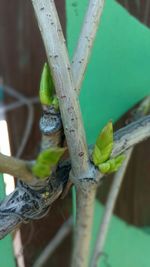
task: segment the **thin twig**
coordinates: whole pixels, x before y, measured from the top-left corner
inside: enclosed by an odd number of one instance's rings
[[[18,158],[20,158],[23,152],[28,141],[29,137],[31,133],[32,128],[34,119],[34,108],[32,104],[28,104],[28,111],[27,122],[26,122],[22,138],[21,142],[17,151],[16,156]]]
[[[3,85],[4,90],[10,95],[18,99],[22,102],[27,105],[28,115],[27,121],[25,127],[25,131],[24,131],[20,146],[19,147],[16,154],[16,157],[19,158],[23,152],[24,149],[27,143],[29,136],[31,132],[32,127],[34,119],[34,111],[32,103],[28,100],[28,98],[23,95],[15,90],[14,88],[10,87],[5,85],[4,87]]]
[[[133,122],[114,133],[114,145],[111,157],[114,157],[124,152],[130,148],[143,141],[150,137],[150,115],[149,115],[140,119],[135,122]],[[0,154],[0,172],[5,173],[12,174],[10,175],[16,176],[20,179],[27,182],[32,180],[33,178],[32,174],[30,172],[26,167],[32,163],[25,161],[17,159],[13,157],[6,156],[1,153]],[[86,176],[90,178],[93,178],[90,176]],[[103,177],[102,173],[100,176]],[[83,179],[86,178],[86,177],[83,177]],[[90,147],[90,151],[91,153],[91,149]],[[20,169],[23,168],[22,170]]]
[[[16,190],[11,194],[13,202],[9,202],[10,196],[7,197],[0,206],[0,210],[3,215],[0,222],[0,238],[2,238],[22,222],[24,217],[25,219],[30,213],[30,218],[32,215],[32,219],[34,219],[34,214],[32,213],[35,212],[34,201],[33,203],[33,211],[31,210],[29,209],[25,212],[22,213],[23,204],[26,208],[27,202],[24,197],[25,191],[23,194],[16,188],[17,192],[22,198],[22,202],[18,202],[16,194]],[[93,206],[95,195],[94,189],[89,195],[87,190],[90,190],[93,185],[93,188],[95,184],[94,181],[90,180],[90,187],[88,181],[83,181],[82,179],[83,186],[85,190],[80,190],[77,195],[78,205],[81,205],[77,212],[78,216],[77,222],[80,222],[79,227],[81,231],[78,232],[79,238],[82,244],[82,251],[87,251],[88,245],[86,248],[86,243],[82,243],[83,239],[90,242],[89,226],[92,222]],[[54,181],[54,193],[52,190],[50,201],[44,200],[44,204],[40,205],[40,210],[37,210],[37,212],[41,212],[44,211],[45,206],[48,206],[58,198],[62,192],[64,184],[62,180],[63,175],[65,175],[65,182],[68,180],[68,174],[66,178],[66,170],[62,171],[62,173],[60,168],[60,176],[56,175],[56,180],[60,183]],[[16,160],[11,157],[3,156],[1,161],[1,153],[0,156],[0,162],[5,163],[0,166],[0,171],[5,172],[4,167],[5,166],[7,174],[11,164],[14,168],[16,164]],[[130,135],[128,135],[128,139],[133,139],[132,146],[138,144],[133,141],[138,142],[143,141],[144,137],[143,134],[140,140],[140,132],[139,133],[139,138],[137,139],[134,138],[135,127],[135,123],[131,123],[129,129]],[[146,127],[146,138],[150,137],[150,116],[143,117],[143,125],[138,130],[142,132],[143,131],[142,127],[145,129]],[[117,155],[126,151],[126,149],[129,149],[129,144],[128,142],[124,144],[122,141],[123,140],[122,131],[120,139],[119,137],[120,130],[114,135],[117,135],[119,143],[119,139],[120,141],[120,150],[117,150]],[[20,165],[21,172],[21,176],[25,177],[23,173],[22,165],[22,161],[17,159],[17,169]],[[19,215],[20,213],[19,219],[16,213],[14,213],[14,206],[17,211],[19,207]],[[126,137],[126,126],[122,130]],[[99,180],[103,178],[103,174],[99,174]],[[86,263],[86,258],[88,257],[83,257],[83,262]],[[6,210],[9,210],[9,216],[7,216]],[[80,246],[76,246],[76,253],[78,250]],[[11,167],[10,174],[14,175]],[[84,218],[86,218],[87,223],[84,222]],[[82,216],[79,215],[82,210]],[[85,217],[88,213],[88,219]],[[79,262],[82,260],[79,256]],[[23,169],[25,163],[23,161]],[[34,192],[34,199],[36,195]],[[144,122],[146,119],[146,125]],[[25,173],[26,171],[26,165],[25,167]],[[69,171],[69,165],[67,171]],[[13,172],[16,172],[15,168]],[[41,182],[43,186],[43,181],[41,181]],[[46,184],[44,190],[46,190]],[[90,208],[87,208],[89,204]],[[76,244],[80,244],[77,241]],[[139,124],[137,120],[137,125]],[[8,168],[6,167],[8,163]],[[10,209],[12,211],[10,214]],[[41,188],[41,185],[38,186]],[[82,198],[84,194],[84,198]],[[115,142],[114,145],[115,148]],[[117,142],[117,148],[118,144]],[[29,194],[30,197],[30,191]],[[76,228],[76,234],[77,230]],[[77,240],[77,234],[76,235]]]
[[[106,204],[103,216],[102,215],[102,220],[99,228],[98,235],[95,246],[94,253],[92,257],[90,267],[96,267],[98,263],[100,257],[103,253],[104,246],[106,241],[107,235],[109,228],[113,212],[115,205],[120,189],[121,185],[127,169],[129,161],[130,161],[134,147],[131,147],[126,153],[126,158],[124,162],[119,170],[115,175],[113,181],[110,191],[108,195]],[[146,97],[140,104],[138,108],[132,112],[132,117],[133,120],[137,120],[138,118],[142,117],[149,112],[150,108],[150,97]]]
[[[14,101],[13,103],[5,105],[0,106],[0,114],[2,114],[10,111],[21,107],[27,104],[23,102],[19,100],[20,101]],[[29,103],[31,104],[35,104],[39,103],[39,98],[37,97],[30,97],[32,98],[28,98]]]
[[[35,179],[34,177],[28,168],[28,162],[26,161],[17,159],[13,157],[4,155],[1,152],[0,155],[0,172],[5,173],[7,173],[15,177],[17,177],[21,180],[27,183],[29,183],[34,179]]]
[[[3,89],[6,93],[15,98],[21,101],[22,102],[27,104],[28,106],[28,98],[27,98],[19,92],[17,91],[13,88],[9,86],[5,85],[3,85]]]
[[[127,152],[126,154],[126,158],[123,163],[121,167],[117,173],[115,175],[113,183],[111,187],[111,189],[108,195],[107,201],[102,219],[102,220],[99,231],[97,232],[99,233],[97,238],[94,252],[90,266],[91,267],[96,267],[98,263],[99,257],[102,255],[105,242],[111,219],[114,208],[119,191],[128,165],[129,160],[130,160],[133,149],[134,148],[130,148]]]
[[[149,130],[150,132],[149,126],[150,128],[150,115],[149,115],[147,116],[146,116],[120,129],[114,134],[114,146],[111,157],[115,157],[116,155],[120,154],[131,147],[148,138],[150,133]]]
[[[104,5],[105,0],[90,0],[88,7],[83,24],[83,25],[78,42],[74,55],[72,62],[72,68],[73,76],[75,83],[76,87],[75,88],[78,94],[80,90],[82,81],[84,77],[84,75],[86,68],[92,49],[99,23],[102,13]]]
[[[3,85],[2,88],[8,94],[18,99],[19,101],[15,103],[6,106],[6,109],[2,107],[0,111],[3,112],[19,106],[19,104],[23,105],[23,104],[27,105],[28,111],[28,117],[23,137],[15,158],[13,157],[6,156],[2,154],[0,154],[0,168],[1,172],[8,173],[16,177],[19,177],[19,179],[27,183],[31,182],[32,180],[36,180],[28,169],[27,162],[22,160],[17,160],[16,158],[20,156],[22,153],[24,149],[31,131],[33,121],[34,117],[34,112],[32,104],[32,101],[37,103],[38,98],[36,97],[29,99],[24,96],[13,88],[9,86]]]
[[[58,231],[54,237],[42,252],[35,262],[33,266],[34,267],[42,267],[51,256],[53,253],[66,237],[70,232],[72,228],[73,222],[72,217],[70,217],[61,227]]]

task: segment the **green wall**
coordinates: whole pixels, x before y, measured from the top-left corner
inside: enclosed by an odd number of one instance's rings
[[[122,7],[113,0],[106,0],[106,2],[100,26],[91,56],[90,63],[87,70],[82,88],[80,99],[87,137],[89,143],[94,143],[97,135],[104,124],[111,119],[115,121],[125,112],[146,95],[150,94],[150,77],[149,73],[150,67],[150,31],[127,13]],[[150,242],[150,235],[142,230],[128,225],[114,216],[113,216],[105,248],[100,267],[150,267],[150,256],[149,252]],[[85,10],[87,6],[88,0],[66,0],[67,20],[67,35],[68,45],[71,58],[75,48]],[[95,212],[91,248],[93,248],[94,241],[97,235],[97,229],[103,213],[103,208],[97,201],[95,204]]]
[[[109,232],[104,250],[104,254],[99,262],[99,267],[150,267],[150,255],[149,251],[150,245],[150,232],[148,234],[141,229],[132,226],[127,224],[115,216],[113,216],[110,226]],[[101,220],[104,208],[100,203],[96,202],[95,205],[95,212],[92,236],[91,251],[94,246],[94,243],[97,236],[98,228],[99,224]]]
[[[10,235],[9,235],[2,240],[0,240],[0,266],[3,267],[14,267],[16,266],[13,253],[12,240]],[[5,194],[5,192],[3,178],[2,174],[0,174],[0,200],[4,198]]]
[[[16,266],[14,258],[12,242],[11,236],[9,234],[8,236],[1,240],[0,241],[0,267],[14,267]],[[0,201],[4,198],[5,194],[5,187],[3,179],[3,176],[0,172]],[[3,98],[3,91],[1,87],[0,88],[0,102]]]
[[[90,61],[85,77],[80,98],[87,135],[89,143],[93,143],[100,129],[105,123],[111,119],[115,121],[126,111],[144,96],[150,93],[150,77],[149,73],[150,65],[150,31],[127,13],[128,12],[113,0],[106,0],[106,2],[100,25]],[[85,10],[87,6],[88,0],[66,0],[67,18],[67,39],[71,57],[72,56],[79,33]]]

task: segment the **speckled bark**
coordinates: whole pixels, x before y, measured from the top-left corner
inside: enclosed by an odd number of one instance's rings
[[[75,92],[76,87],[74,83],[74,78],[69,61],[66,47],[61,28],[53,0],[32,0],[35,12],[43,40],[46,51],[49,64],[51,68],[52,74],[54,80],[56,91],[58,97],[61,114],[66,138],[70,155],[72,170],[72,174],[73,180],[78,190],[77,193],[78,202],[77,209],[78,214],[77,219],[76,234],[74,250],[71,266],[74,267],[86,267],[88,263],[87,259],[89,250],[92,221],[93,208],[96,189],[91,183],[86,181],[88,189],[85,194],[84,188],[86,177],[95,180],[101,179],[102,175],[98,177],[92,176],[91,166],[89,160],[85,136],[79,104]],[[77,62],[82,66],[83,58]],[[122,141],[123,145],[120,149],[124,149],[125,145]],[[92,1],[89,3],[93,3],[93,7],[96,1]],[[130,139],[127,144],[131,145]],[[85,67],[81,69],[84,73]],[[81,76],[83,76],[82,72]]]
[[[82,190],[78,187],[77,192],[77,223],[74,235],[75,240],[75,244],[73,252],[71,267],[75,267],[73,266],[80,267],[84,267],[88,266],[89,254],[89,246],[91,238],[91,231],[93,220],[94,205],[95,201],[96,188],[96,184],[92,184],[89,182],[82,182],[85,184],[83,185],[86,189],[84,191]]]
[[[59,103],[60,110],[65,134],[70,155],[71,160],[72,170],[77,178],[82,173],[87,172],[88,166],[88,153],[86,141],[85,134],[82,122],[82,118],[80,110],[79,103],[76,96],[75,87],[73,80],[71,68],[66,47],[65,41],[54,3],[54,1],[42,0],[32,0],[39,27],[43,40],[44,45],[46,50],[47,57],[51,70]]]
[[[76,85],[76,90],[78,94],[79,94],[82,81],[84,77],[84,75],[92,49],[96,34],[99,24],[103,9],[105,0],[90,0],[89,3],[83,24],[83,26],[81,32],[75,52],[72,63],[72,66],[73,78]]]
[[[114,136],[114,146],[111,157],[112,156],[113,157],[121,153],[131,147],[148,138],[150,133],[150,115],[148,115],[134,122],[133,122],[125,127],[124,127],[117,131],[115,135]]]

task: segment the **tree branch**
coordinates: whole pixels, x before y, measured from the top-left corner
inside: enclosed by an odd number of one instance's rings
[[[74,56],[72,64],[72,69],[75,85],[76,83],[76,89],[79,94],[79,92],[81,84],[88,61],[88,59],[90,55],[92,46],[95,39],[95,37],[99,22],[101,16],[104,3],[104,1],[102,0],[97,0],[95,1],[90,1],[90,2],[84,21],[80,36],[76,50]],[[26,100],[25,97],[24,97],[17,92],[18,93],[15,92],[14,96],[24,101]],[[11,171],[11,165],[9,165],[9,171],[12,175],[20,178],[20,173],[16,174],[18,173],[13,174],[13,167]],[[10,87],[5,86],[4,88],[9,94],[13,94],[12,90],[8,88]],[[44,146],[45,148],[45,144],[49,141],[46,140],[49,139],[47,136],[43,136],[43,140]],[[22,177],[21,180],[26,181],[28,184],[28,180],[27,179]],[[17,107],[21,105],[18,102],[14,104],[16,105],[17,103]],[[12,103],[12,107],[8,107],[8,109],[14,108]],[[79,64],[80,60],[82,62]],[[17,160],[16,163],[17,165]]]
[[[118,172],[114,175],[113,181],[108,195],[106,203],[104,212],[99,228],[98,235],[95,246],[94,252],[92,257],[90,266],[92,267],[96,267],[98,265],[98,261],[101,256],[103,253],[103,251],[107,236],[113,212],[115,205],[120,189],[123,180],[128,166],[128,164],[131,158],[134,147],[131,147],[126,153],[126,158]],[[140,104],[138,108],[135,109],[137,110],[132,111],[132,119],[136,121],[136,120],[150,112],[150,97],[146,97]]]
[[[78,177],[84,172],[87,172],[88,166],[88,152],[86,142],[85,135],[82,123],[81,114],[78,102],[76,98],[76,94],[74,90],[73,77],[72,79],[71,68],[61,27],[56,10],[55,6],[53,1],[41,0],[32,0],[33,5],[41,33],[46,51],[48,60],[52,74],[59,103],[60,110],[66,138],[70,155],[72,168],[75,176]]]
[[[73,90],[75,89],[74,86],[69,62],[67,52],[59,22],[53,1],[38,1],[32,0],[41,33],[46,50],[49,63],[51,68],[57,94],[59,100],[59,104],[64,128],[68,146],[71,160],[72,170],[72,175],[77,188],[81,187],[80,190],[83,186],[83,183],[81,183],[81,180],[88,177],[96,177],[96,173],[97,172],[93,173],[93,169],[90,167],[86,143],[84,131],[82,124],[80,109]],[[88,238],[82,238],[82,243],[80,243],[80,254],[78,255],[76,253],[77,249],[77,241],[75,244],[75,251],[72,262],[72,266],[87,266],[87,262],[84,258],[84,251],[88,252],[90,237],[90,230],[89,233]],[[88,201],[90,198],[86,198],[84,194],[81,194],[80,204],[78,207],[80,214],[83,209],[85,205],[85,199]],[[91,220],[87,220],[87,224],[85,218],[85,228],[91,229]],[[81,225],[79,220],[77,220],[77,228],[79,229]],[[96,187],[94,186],[92,191],[91,196],[95,193]],[[81,237],[81,231],[77,231],[79,237]],[[91,201],[89,201],[89,205],[87,204],[90,210]],[[74,259],[78,257],[79,261]],[[94,198],[90,199],[94,202]],[[79,158],[82,157],[82,160]]]
[[[55,176],[43,181],[39,182],[39,188],[37,183],[32,187],[23,182],[19,181],[16,188],[10,195],[6,196],[4,200],[0,202],[0,239],[4,238],[8,234],[23,222],[27,222],[30,220],[39,219],[45,216],[49,210],[50,206],[61,194],[63,190],[64,186],[67,181],[69,173],[70,167],[65,166],[60,168],[59,168]]]
[[[75,247],[72,263],[72,267],[83,267],[87,266],[87,261],[85,255],[87,256],[89,247],[92,218],[93,206],[95,197],[96,187],[95,183],[90,183],[85,181],[87,178],[95,179],[99,177],[97,170],[90,163],[84,130],[82,122],[79,104],[76,98],[74,82],[75,74],[72,75],[71,68],[68,57],[64,39],[53,0],[32,0],[41,33],[45,47],[49,63],[52,73],[58,98],[64,128],[70,155],[72,168],[71,174],[77,187],[78,209],[77,231]],[[95,16],[92,24],[93,29],[88,34],[84,45],[85,51],[85,61],[81,58],[84,49],[80,48],[81,42],[77,51],[78,51],[79,47],[82,51],[81,55],[76,52],[76,56],[75,61],[79,59],[81,66],[81,74],[78,74],[79,80],[77,87],[78,91],[81,83],[83,74],[85,70],[90,50],[95,34],[97,26],[95,28],[94,24],[97,25],[97,20]],[[134,144],[128,138],[124,144],[121,138],[116,137],[116,144],[117,149],[114,153],[118,154],[120,150],[125,150],[126,144],[130,146]],[[91,0],[90,4],[94,4],[91,8],[96,16],[101,13],[102,7],[103,6],[99,5],[100,9],[98,13],[95,9],[95,5],[103,2]],[[87,29],[88,24],[85,19],[85,30]],[[83,219],[80,218],[82,214],[86,214]],[[86,39],[83,31],[83,35],[81,39]],[[119,143],[123,143],[123,147],[119,147]],[[140,139],[137,137],[136,141]],[[143,135],[145,137],[145,131]],[[148,137],[147,133],[146,137]]]
[[[85,189],[84,191],[79,188],[77,190],[77,212],[76,217],[77,215],[76,222],[77,220],[74,235],[75,243],[73,251],[71,266],[71,267],[78,266],[87,266],[88,264],[89,246],[91,239],[91,229],[93,221],[93,216],[95,200],[96,192],[97,187],[95,183],[87,181],[86,181],[84,182],[83,182]]]
[[[84,75],[92,49],[99,23],[102,13],[104,5],[104,0],[90,0],[88,8],[85,17],[80,35],[78,42],[72,62],[72,66],[73,78],[75,82],[76,88],[77,93],[80,94],[79,93],[81,86],[82,81],[84,77]]]
[[[42,267],[51,256],[56,249],[68,234],[71,232],[73,223],[72,217],[70,217],[61,227],[58,231],[54,237],[47,246],[42,252],[40,256],[38,257],[33,266],[34,267]]]
[[[76,97],[75,88],[72,75],[71,69],[62,31],[57,14],[54,3],[53,1],[48,1],[32,0],[32,1],[37,19],[45,47],[48,59],[54,82],[57,95],[59,102],[59,106],[60,110],[65,134],[66,138],[71,161],[71,168],[72,166],[71,176],[77,188],[83,187],[80,178],[93,177],[96,175],[96,171],[93,173],[93,168],[89,161],[89,158],[84,129],[83,126],[80,109],[78,101]],[[82,213],[82,211],[85,205],[85,199],[86,201],[87,211],[89,206],[90,213],[91,211],[91,199],[94,204],[94,198],[92,198],[93,194],[95,197],[96,187],[93,187],[93,190],[88,198],[84,194],[80,194],[80,205],[78,206]],[[88,238],[84,239],[85,238],[79,239],[83,242],[80,244],[80,255],[84,255],[84,251],[88,252],[90,241],[90,236],[91,230],[88,233]],[[75,264],[74,258],[76,258],[79,256],[74,254],[72,262],[72,266],[86,266],[85,260],[83,258],[84,265],[80,260],[80,265],[78,265],[77,260]],[[85,218],[85,228],[91,229],[92,224],[91,220],[87,221]],[[80,221],[77,220],[77,228],[80,228]],[[77,230],[78,236],[80,237],[82,233]],[[75,242],[75,252],[77,247],[77,242]]]
[[[115,157],[115,156],[120,154],[131,147],[134,146],[142,141],[146,139],[150,136],[150,115],[148,115],[124,127],[117,131],[114,135],[114,146],[111,157]]]
[[[34,177],[29,169],[29,162],[22,160],[17,159],[13,157],[4,155],[1,152],[0,154],[0,172],[5,173],[7,173],[15,177],[19,177],[19,179],[25,182],[30,183],[34,178]]]
[[[150,115],[146,116],[145,116],[134,122],[133,122],[126,126],[120,129],[114,133],[114,141],[112,153],[110,158],[113,158],[123,153],[127,150],[133,147],[139,143],[145,140],[150,137]],[[97,182],[99,182],[104,176],[104,174],[100,173],[99,172],[99,176],[97,178]],[[92,145],[90,148],[90,154],[92,153],[93,147]]]
[[[120,154],[139,143],[146,139],[150,137],[150,115],[149,115],[140,119],[135,122],[130,123],[130,124],[120,129],[115,133],[114,134],[114,145],[111,157],[114,157]],[[5,173],[7,173],[13,176],[19,176],[19,179],[25,182],[27,182],[27,180],[30,184],[34,178],[28,167],[31,163],[27,161],[20,160],[13,157],[7,156],[0,153],[0,172]],[[90,150],[91,152],[91,147]]]
[[[100,256],[102,255],[104,246],[106,240],[107,234],[109,227],[112,215],[116,201],[125,173],[127,169],[128,163],[130,160],[133,149],[134,148],[130,148],[127,152],[126,154],[126,158],[123,163],[119,170],[115,175],[110,191],[108,195],[106,204],[101,224],[99,229],[98,236],[96,241],[94,253],[91,262],[90,267],[97,267],[98,261]]]
[[[15,229],[21,222],[31,219],[37,218],[37,214],[45,214],[45,208],[48,208],[50,204],[56,200],[61,194],[63,190],[64,185],[67,181],[69,176],[70,165],[66,164],[68,165],[63,165],[58,168],[58,172],[56,174],[55,179],[51,179],[44,181],[40,181],[42,186],[38,186],[37,182],[36,180],[37,191],[34,184],[33,188],[26,186],[28,185],[22,183],[23,187],[17,187],[13,193],[5,198],[0,204],[0,238],[2,238],[11,231]],[[116,149],[116,144],[114,141],[114,147],[113,151],[116,151],[115,154],[116,156],[122,153],[131,147],[144,140],[150,136],[150,116],[147,116],[141,119],[135,123],[131,123],[130,125],[123,128],[116,132],[113,136],[117,136],[117,151]],[[91,195],[87,192],[90,188],[95,186],[95,183],[90,186],[88,181],[83,179],[82,182],[83,183],[82,190],[78,187],[78,204],[79,206],[79,200],[84,194],[84,199],[82,200],[82,204],[79,210],[82,211],[82,216],[80,216],[80,212],[78,210],[78,217],[80,220],[79,226],[82,231],[79,231],[81,236],[79,237],[81,238],[83,233],[86,233],[87,229],[91,223],[92,215],[92,198],[94,201],[95,193],[93,189]],[[36,199],[36,192],[41,195],[42,199],[35,213],[35,204],[34,200]],[[44,195],[47,191],[47,183],[50,183],[50,195],[46,194],[47,198],[45,199]],[[88,222],[87,224],[83,224],[84,218],[83,214],[87,214],[88,212],[89,216],[87,220]],[[126,134],[131,141],[130,143],[130,147],[128,142],[124,143],[123,139],[126,138]],[[139,133],[138,139],[134,137],[135,131],[135,127]],[[102,179],[105,175],[99,173],[98,180]],[[84,234],[85,239],[90,238],[90,235],[86,236],[86,234]],[[144,131],[147,135],[140,135]],[[89,202],[91,209],[88,210],[88,206]],[[140,128],[134,126],[139,125],[140,123]],[[127,134],[126,128],[130,131]],[[33,192],[30,195],[30,189]],[[87,249],[83,246],[84,251]],[[27,194],[28,196],[28,201],[26,198]],[[37,195],[37,199],[39,199],[39,195]],[[45,201],[43,203],[43,196]],[[78,247],[76,246],[76,252]],[[29,194],[27,193],[29,189]],[[27,204],[30,203],[30,205]]]

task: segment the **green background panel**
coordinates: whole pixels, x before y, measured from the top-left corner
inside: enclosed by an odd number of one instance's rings
[[[0,267],[15,267],[16,265],[15,263],[13,249],[11,236],[9,235],[4,238],[5,239],[0,240]],[[3,176],[0,172],[0,201],[4,198],[5,194],[5,187],[3,179]],[[3,98],[3,91],[0,85],[0,102]]]
[[[3,267],[14,267],[16,266],[14,258],[13,250],[12,245],[12,240],[10,235],[9,235],[4,238],[5,239],[0,240],[0,266]],[[3,198],[5,194],[5,190],[4,186],[3,177],[1,173],[0,176],[0,200],[3,199]]]
[[[134,18],[128,14],[129,13],[113,0],[106,0],[106,2],[100,25],[90,61],[85,77],[80,98],[84,121],[89,144],[93,143],[101,128],[105,123],[111,119],[115,121],[125,112],[142,98],[146,95],[150,93],[150,77],[149,73],[150,67],[150,33],[149,29],[142,25]],[[83,19],[84,13],[86,9],[88,1],[86,0],[67,0],[67,37],[70,54],[72,56],[80,30]]]
[[[150,243],[150,234],[148,234],[141,229],[131,226],[119,219],[115,216],[113,216],[110,224],[109,233],[107,237],[106,244],[104,250],[104,255],[102,256],[98,266],[101,267],[150,267],[150,255],[149,251]],[[96,202],[95,205],[95,214],[94,218],[93,231],[91,247],[94,248],[94,243],[96,239],[98,231],[98,227],[101,220],[104,208],[100,203]]]
[[[89,143],[94,143],[97,136],[101,128],[111,119],[115,121],[130,108],[145,96],[150,94],[150,77],[149,73],[150,67],[150,33],[149,29],[142,25],[137,20],[127,13],[127,11],[113,0],[106,0],[106,2],[100,25],[88,67],[83,84],[80,100],[87,137]],[[101,258],[101,263],[100,267],[135,267],[150,267],[150,261],[149,251],[150,243],[150,235],[138,228],[132,227],[117,218],[113,216],[111,223],[107,240],[104,250],[105,256]],[[67,35],[68,45],[70,53],[70,57],[72,57],[79,34],[85,11],[87,6],[88,0],[66,0],[67,20]],[[103,207],[96,201],[91,248],[93,248],[97,233],[99,223],[102,217]]]

